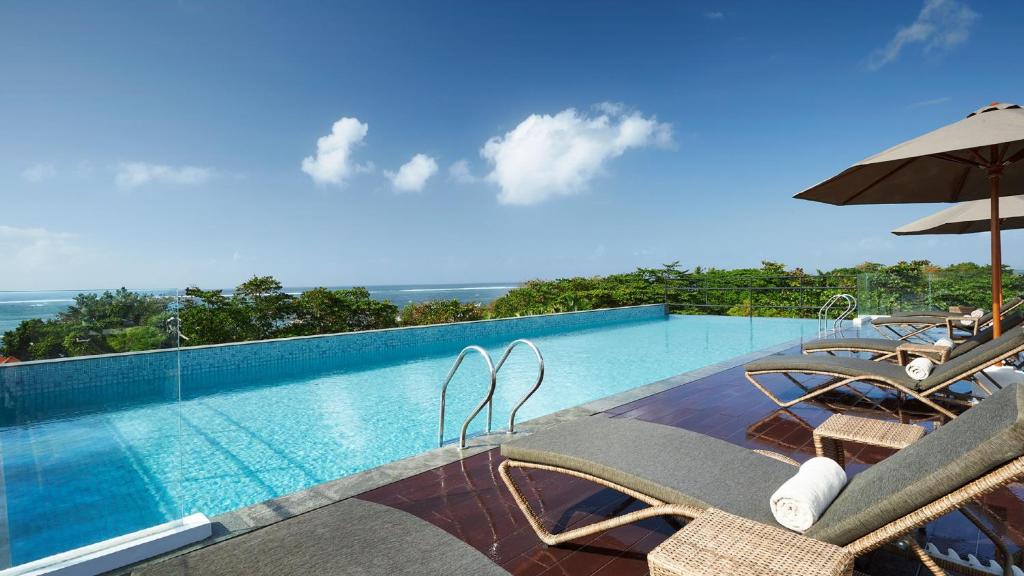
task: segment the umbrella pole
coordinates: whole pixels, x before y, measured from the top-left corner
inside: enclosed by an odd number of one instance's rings
[[[1001,333],[1001,322],[1002,286],[1001,278],[1002,274],[1001,265],[1001,248],[999,218],[999,184],[1001,167],[997,166],[989,169],[989,177],[991,189],[991,243],[992,289],[993,301],[992,306],[993,338],[999,337]]]

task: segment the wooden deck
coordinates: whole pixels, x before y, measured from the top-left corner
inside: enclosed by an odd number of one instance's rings
[[[515,575],[646,575],[646,554],[679,527],[665,519],[654,519],[558,547],[549,547],[539,542],[502,483],[496,469],[502,458],[495,449],[359,495],[364,499],[398,508],[435,524],[486,554],[496,563]],[[855,411],[869,408],[876,414],[887,414],[868,399],[845,396],[832,397],[830,404],[806,404],[782,411],[746,382],[739,366],[609,411],[615,417],[634,418],[691,429],[751,448],[771,449],[803,461],[814,454],[811,430],[835,411]],[[540,472],[530,473],[533,494],[543,496],[543,514],[548,524],[564,527],[614,515],[643,506],[630,498],[576,479]],[[953,548],[963,556],[994,557],[993,547],[972,524],[958,515],[950,515],[926,527],[927,539],[943,549]],[[1024,488],[1017,486],[991,495],[975,511],[1007,523],[1001,536],[1019,556],[1024,540]],[[871,575],[918,575],[920,564],[895,550],[882,550],[859,562],[860,569]],[[883,449],[855,448],[846,455],[853,471],[861,470],[889,454]],[[930,419],[889,399],[881,404],[891,418],[913,421]]]

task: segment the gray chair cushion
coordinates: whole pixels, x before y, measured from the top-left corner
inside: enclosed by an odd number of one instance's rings
[[[286,574],[348,576],[432,575],[477,574],[488,576],[508,576],[508,572],[497,566],[483,554],[440,528],[405,512],[386,506],[357,499],[348,499],[165,561],[136,569],[133,573],[150,576],[187,574],[191,576],[245,576]]]
[[[976,335],[955,346],[950,357],[954,358],[964,354],[991,340],[993,332],[993,328],[991,326],[982,330]],[[1024,314],[1018,312],[1014,312],[1004,317],[1001,322],[1001,327],[1004,333],[1019,325],[1024,318]]]
[[[909,317],[914,316],[921,317],[925,316],[942,318],[963,316],[963,314],[959,313],[945,311],[931,310],[919,310],[915,311],[900,311],[889,314],[890,317]]]
[[[924,316],[887,316],[870,319],[873,325],[928,325],[945,326],[945,317],[922,315]]]
[[[878,362],[861,358],[818,355],[772,355],[746,364],[743,369],[748,372],[820,372],[853,378],[861,378],[867,382],[896,383],[913,390],[922,389],[921,384],[926,381],[916,381],[907,375],[904,367],[888,362]]]
[[[502,456],[515,460],[561,467],[599,477],[669,503],[690,505],[701,508],[714,507],[760,522],[777,526],[769,507],[769,496],[784,482],[797,472],[795,467],[727,442],[684,429],[632,419],[590,416],[501,445]]]
[[[895,353],[904,342],[887,338],[822,338],[805,343],[803,347],[805,351],[813,352],[832,349],[855,351],[866,351],[890,353]],[[956,345],[950,353],[950,358],[955,358],[966,353],[991,340],[993,331],[989,326],[977,334]],[[1024,319],[1024,313],[1014,312],[1004,317],[1001,324],[1004,332],[1021,324]]]
[[[845,545],[961,487],[986,473],[1024,454],[1024,386],[1010,385],[908,447],[855,476],[819,520],[805,535],[838,545]]]
[[[1024,350],[1024,327],[1017,326],[1004,332],[1000,337],[978,345],[968,352],[959,355],[943,364],[936,366],[928,378],[918,383],[920,389],[926,389],[945,383],[963,373],[972,373],[979,367],[1015,351]]]
[[[931,324],[944,325],[946,318],[963,316],[959,314],[937,311],[909,311],[907,312],[897,312],[890,315],[872,319],[872,324],[884,325],[917,324]],[[1024,301],[1020,295],[1003,303],[1000,313],[1004,314],[1019,307]],[[991,321],[993,317],[991,311],[981,317],[980,324],[985,324]]]
[[[803,345],[804,350],[812,352],[832,349],[856,351],[873,351],[891,353],[895,353],[898,347],[905,342],[886,338],[823,338],[807,342]]]

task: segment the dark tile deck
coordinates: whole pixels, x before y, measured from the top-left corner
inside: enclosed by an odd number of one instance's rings
[[[646,554],[679,527],[669,521],[655,519],[620,528],[570,545],[549,547],[539,542],[498,477],[497,466],[502,461],[497,449],[360,495],[365,499],[402,509],[442,528],[480,550],[514,575],[646,575]],[[885,413],[862,400],[857,403],[837,394],[831,408],[821,404],[805,404],[783,411],[747,383],[739,366],[606,412],[617,417],[634,418],[696,430],[745,447],[774,450],[802,461],[814,455],[811,431],[842,405],[845,412],[870,409],[876,415]],[[544,498],[544,519],[551,525],[562,527],[593,521],[643,506],[630,498],[576,479],[540,472],[531,472],[529,486]],[[993,558],[993,548],[974,526],[958,515],[950,515],[927,527],[927,539],[943,549],[947,547],[984,558]],[[1010,531],[1003,538],[1018,551],[1024,542],[1024,487],[993,493],[977,511],[1009,522]],[[862,561],[862,571],[877,575],[918,575],[920,564],[894,551],[881,551]],[[859,471],[887,456],[890,451],[856,446],[846,455],[852,471]],[[892,411],[891,418],[928,424],[931,416],[912,405],[898,406],[888,401],[882,405]]]
[[[472,546],[514,575],[646,575],[646,554],[679,527],[673,520],[654,519],[608,531],[564,546],[548,547],[538,540],[500,480],[497,469],[502,459],[496,448],[358,495],[363,499],[398,508],[434,524]],[[876,415],[928,424],[929,416],[911,404],[902,405],[875,393],[866,400],[848,395],[831,396],[821,403],[806,403],[783,411],[746,382],[738,366],[607,411],[614,417],[642,419],[698,431],[739,445],[784,453],[801,461],[814,455],[811,430],[836,411],[870,410]],[[564,528],[643,507],[634,499],[580,480],[539,471],[528,474],[532,480],[523,487],[544,500],[535,503],[547,524]],[[1018,485],[992,494],[973,510],[988,518],[1006,522],[1001,536],[1019,558],[1024,541],[1024,488]],[[927,539],[943,549],[952,548],[964,555],[992,558],[993,546],[961,515],[949,515],[926,527]],[[894,550],[885,549],[859,561],[858,567],[867,574],[900,576],[924,573],[919,563]],[[846,455],[854,473],[889,455],[888,450],[854,447]],[[871,399],[882,400],[881,407],[871,405]]]

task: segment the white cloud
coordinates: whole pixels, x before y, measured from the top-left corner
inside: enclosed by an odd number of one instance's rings
[[[400,167],[397,173],[388,172],[384,173],[391,181],[394,189],[399,192],[418,192],[423,189],[428,179],[439,170],[435,159],[425,154],[416,154],[410,161]]]
[[[66,233],[54,232],[41,228],[22,228],[0,225],[0,253],[4,254],[4,268],[13,274],[28,272],[42,268],[56,265],[78,255],[80,251],[75,242],[76,235]]]
[[[355,165],[351,157],[354,148],[362,143],[368,133],[368,125],[353,117],[343,117],[334,123],[330,135],[318,138],[316,155],[304,158],[301,167],[302,171],[311,176],[317,184],[341,184],[354,173],[372,170],[372,165]]]
[[[454,181],[461,184],[469,184],[477,182],[479,179],[471,173],[469,162],[465,159],[460,159],[450,165],[448,172],[449,178]]]
[[[604,101],[594,105],[594,109],[604,114],[611,116],[619,116],[623,114],[627,111],[625,104],[617,102]]]
[[[485,178],[501,187],[498,199],[502,204],[525,205],[535,204],[556,196],[572,195],[585,189],[592,178],[601,172],[607,162],[630,149],[654,146],[668,146],[672,144],[672,128],[670,124],[659,123],[654,116],[646,117],[635,111],[625,115],[623,106],[605,103],[597,107],[606,113],[592,118],[573,109],[566,109],[554,115],[532,114],[507,134],[489,139],[480,151],[480,155],[492,163],[493,169]]]
[[[56,167],[52,164],[48,163],[37,163],[25,169],[22,173],[22,178],[26,181],[34,183],[45,181],[56,177],[57,173]]]
[[[926,52],[936,49],[949,49],[963,43],[969,38],[970,28],[979,16],[965,4],[955,0],[926,0],[915,21],[907,26],[900,28],[885,47],[875,50],[868,58],[867,67],[872,70],[877,70],[898,58],[904,47],[913,44],[922,44]]]
[[[917,108],[937,105],[945,103],[951,100],[951,97],[945,96],[947,97],[942,97],[931,99],[915,102],[909,105],[908,108]]]
[[[119,163],[115,168],[115,182],[118,187],[125,189],[134,188],[152,183],[158,183],[180,185],[196,185],[205,183],[215,174],[211,168],[188,166],[175,167],[141,162]]]
[[[705,13],[705,17],[710,20],[722,20],[725,16],[723,12],[719,11],[713,11]]]

